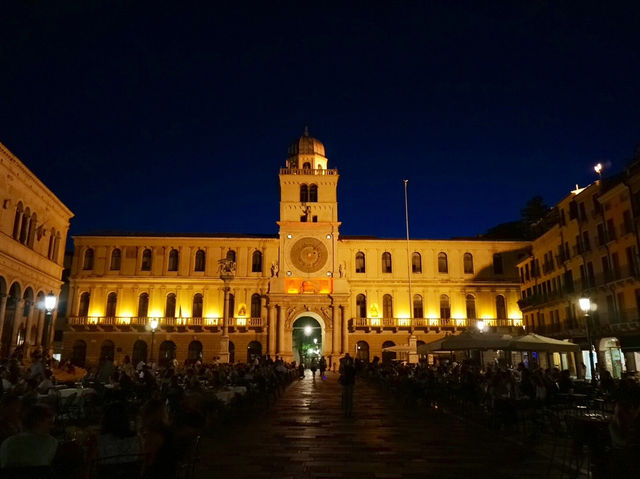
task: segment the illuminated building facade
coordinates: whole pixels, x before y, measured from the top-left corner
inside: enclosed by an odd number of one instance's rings
[[[72,213],[22,162],[0,143],[0,356],[7,358],[19,345],[27,352],[34,347],[50,346],[53,338],[53,321],[56,313],[45,321],[44,299],[50,292],[59,297],[62,283],[61,279],[66,238]]]
[[[620,175],[598,181],[584,188],[577,188],[555,206],[549,218],[551,222],[549,229],[532,243],[532,254],[518,264],[521,281],[521,308],[527,330],[562,339],[569,339],[580,344],[583,350],[576,363],[572,355],[553,355],[553,365],[581,374],[581,363],[585,365],[587,378],[591,376],[588,354],[587,333],[585,317],[578,304],[579,297],[588,297],[593,305],[589,321],[592,342],[595,346],[597,367],[611,372],[614,377],[620,377],[625,370],[636,371],[640,361],[640,264],[638,260],[639,247],[637,230],[640,208],[640,165],[637,161]],[[541,358],[544,365],[547,358]]]
[[[368,359],[381,355],[383,346],[408,344],[410,337],[427,342],[474,325],[480,319],[492,326],[520,326],[522,322],[517,303],[520,287],[516,264],[524,257],[528,242],[465,240],[411,240],[408,249],[406,240],[340,236],[337,197],[338,170],[329,168],[322,143],[306,134],[290,146],[285,167],[280,169],[280,214],[278,235],[90,235],[74,236],[75,248],[71,271],[68,326],[64,342],[64,355],[80,363],[95,363],[102,357],[144,359],[211,360],[220,353],[223,334],[228,330],[232,361],[246,361],[253,353],[296,359],[293,331],[301,318],[310,319],[316,325],[320,352],[334,361],[345,352]],[[229,294],[229,320],[224,324],[224,286],[219,274],[219,260],[230,259],[237,263]],[[151,353],[150,318],[159,319]],[[409,295],[409,273],[411,277],[411,299]]]

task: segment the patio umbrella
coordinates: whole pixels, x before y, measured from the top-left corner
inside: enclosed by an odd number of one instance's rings
[[[446,336],[435,341],[429,342],[430,343],[421,344],[417,346],[417,350],[418,354],[422,355],[426,355],[438,351],[444,351],[442,347],[442,343],[446,338]]]
[[[382,349],[382,351],[386,352],[407,353],[412,352],[411,346],[407,345],[393,345],[395,346],[390,346]]]
[[[466,331],[458,335],[446,337],[442,342],[441,349],[449,351],[462,350],[494,350],[503,349],[510,344],[512,337],[508,335],[493,333],[483,333],[472,331]]]
[[[519,351],[559,352],[576,352],[580,350],[579,345],[566,341],[559,340],[531,333],[526,335],[513,338],[508,346],[503,349]]]

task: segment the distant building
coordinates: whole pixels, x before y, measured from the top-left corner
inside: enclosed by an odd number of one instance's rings
[[[586,375],[590,378],[587,338],[584,315],[578,305],[578,298],[589,297],[593,305],[591,333],[597,350],[597,367],[611,372],[614,377],[620,377],[624,370],[636,371],[640,363],[640,270],[637,225],[640,218],[640,164],[636,162],[620,175],[595,182],[587,187],[577,188],[556,205],[553,211],[554,220],[550,229],[533,241],[531,255],[518,264],[521,283],[521,306],[527,331],[532,331],[561,339],[569,339],[579,343],[583,350],[577,365],[572,355],[552,355],[548,365],[546,357],[538,358],[544,365],[556,366],[581,375],[582,363],[587,368]]]
[[[63,257],[69,222],[73,215],[65,205],[16,157],[4,145],[0,144],[0,355],[5,359],[20,345],[27,353],[30,348],[51,344],[53,325],[45,325],[44,296],[52,292],[57,298],[60,294]]]
[[[235,262],[235,278],[230,282],[228,331],[231,360],[244,361],[257,353],[299,360],[294,331],[302,324],[313,325],[321,353],[334,361],[344,352],[367,359],[382,355],[382,347],[408,344],[411,334],[415,340],[427,342],[485,321],[487,325],[521,326],[517,265],[530,244],[525,242],[468,240],[410,240],[409,251],[405,239],[380,239],[369,237],[346,237],[341,235],[336,191],[339,171],[329,168],[323,144],[306,133],[290,146],[285,167],[280,169],[280,214],[278,235],[107,234],[74,236],[75,251],[71,269],[68,328],[64,338],[64,352],[78,363],[97,362],[100,358],[132,356],[134,362],[149,358],[152,338],[149,326],[153,317],[160,325],[154,337],[153,358],[161,361],[195,359],[210,361],[223,351],[224,285],[219,274],[219,260],[228,259]],[[409,273],[411,277],[411,299],[409,295]]]

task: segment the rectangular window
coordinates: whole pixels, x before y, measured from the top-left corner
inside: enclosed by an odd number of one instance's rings
[[[587,266],[587,271],[589,286],[591,287],[595,287],[595,276],[594,272],[593,263],[588,261]]]
[[[582,201],[579,205],[579,207],[580,219],[583,221],[587,221],[587,215],[585,205]]]
[[[607,231],[608,241],[612,241],[616,239],[616,231],[614,223],[612,219],[608,219],[607,222]]]
[[[607,295],[606,297],[607,305],[608,322],[613,322],[615,319],[615,310],[614,299],[613,295]]]
[[[583,251],[590,251],[591,249],[589,234],[586,230],[582,235],[582,243]]]
[[[577,254],[581,254],[582,252],[581,241],[581,237],[580,235],[576,235],[576,252]]]
[[[624,292],[620,292],[617,294],[618,308],[618,318],[620,321],[624,321],[626,319],[625,314],[625,303]]]
[[[627,269],[629,276],[635,276],[636,270],[634,257],[635,259],[634,248],[632,247],[627,247],[626,250],[627,265]]]
[[[611,257],[613,276],[616,280],[620,278],[620,269],[619,258],[617,253],[613,253]]]
[[[602,223],[597,225],[597,229],[598,243],[601,246],[605,244],[605,237],[604,226]]]
[[[633,231],[633,224],[631,214],[629,210],[625,210],[623,213],[623,229],[625,234],[632,233]]]
[[[494,274],[498,274],[499,275],[503,274],[503,259],[501,254],[497,253],[493,255],[493,264]]]

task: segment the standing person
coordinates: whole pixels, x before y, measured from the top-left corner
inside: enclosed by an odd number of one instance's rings
[[[312,374],[312,375],[315,380],[315,375],[317,370],[318,364],[316,358],[314,357],[311,361],[310,367]]]
[[[305,367],[303,362],[301,361],[298,367],[298,369],[299,379],[303,379],[305,375]]]
[[[349,417],[352,415],[353,401],[353,393],[356,376],[356,370],[353,358],[352,359],[348,352],[341,361],[339,372],[340,373],[339,382],[343,388],[342,395],[342,405],[344,409],[345,417]]]
[[[323,355],[320,360],[319,363],[319,367],[321,378],[324,378],[325,376],[325,372],[327,368],[327,364],[326,360]]]

